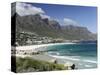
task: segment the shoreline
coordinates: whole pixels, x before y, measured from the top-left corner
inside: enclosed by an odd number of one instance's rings
[[[78,43],[73,43],[69,42],[71,43],[55,43],[45,44],[35,45],[23,46],[19,46],[15,47],[17,51],[18,50],[31,50],[29,49],[35,50],[39,48],[44,47],[56,45],[60,45],[69,44],[76,44]]]
[[[79,69],[93,68],[96,68],[97,67],[97,63],[93,61],[88,61],[90,60],[86,61],[82,61],[78,59],[77,61],[75,57],[75,59],[73,58],[67,57],[66,55],[66,58],[64,58],[61,56],[62,57],[58,56],[54,56],[47,54],[39,54],[37,55],[16,55],[16,57],[23,57],[21,58],[29,57],[34,59],[39,60],[50,62],[54,62],[56,60],[58,64],[62,64],[66,66],[66,65],[70,67],[71,66],[73,65],[71,64],[75,64],[76,68]]]
[[[63,56],[55,55],[47,54],[50,56],[55,58],[68,60],[78,61],[82,60],[81,59],[80,60],[81,56]],[[92,63],[98,63],[94,60],[89,60],[85,59],[82,61]]]
[[[50,55],[47,53],[43,54],[31,55],[20,55],[16,54],[15,56],[24,57],[22,58],[27,57],[32,57],[38,60],[43,60],[43,61],[47,60],[45,61],[49,60],[49,57],[51,61],[51,59],[55,60],[55,59],[59,62],[57,63],[65,64],[63,65],[68,64],[70,65],[75,64],[76,65],[78,69],[92,68],[98,67],[97,66],[97,62],[96,61],[88,60],[82,60],[84,59],[80,60],[80,56],[79,58],[75,57],[76,58],[71,57],[73,58],[67,56],[63,57],[65,56],[61,56],[57,55],[59,56],[55,55]],[[76,43],[50,43],[52,44],[47,44],[37,45],[23,46],[16,47],[16,50],[28,50],[26,51],[31,50],[32,50],[32,52],[38,51],[36,52],[40,51],[44,51],[46,50],[42,48],[45,48],[49,46],[60,45],[62,45],[67,44],[65,45],[70,44],[78,44]]]
[[[52,55],[48,55],[55,58],[60,61],[62,60],[66,62],[67,63],[72,63],[76,65],[78,69],[92,68],[97,67],[97,61],[87,59],[75,58],[74,58],[70,56],[64,56]]]

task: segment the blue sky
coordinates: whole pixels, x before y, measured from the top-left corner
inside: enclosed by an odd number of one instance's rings
[[[67,18],[73,20],[79,24],[81,26],[86,27],[92,32],[97,33],[97,8],[95,7],[79,6],[65,5],[57,5],[51,4],[53,5],[49,4],[38,4],[40,3],[36,4],[38,3],[32,3],[34,4],[27,3],[33,6],[38,8],[39,11],[42,11],[42,13],[46,12],[44,13],[48,16],[50,16],[50,18],[57,19],[61,25],[64,25],[63,21],[64,23],[64,18]],[[35,9],[37,12],[36,8],[32,8]]]
[[[90,31],[95,32],[97,32],[97,8],[96,7],[92,7],[80,6],[76,6],[62,5],[57,5],[43,4],[33,4],[33,5],[41,8],[45,11],[48,16],[49,14],[49,16],[54,18],[57,19],[62,23],[64,18],[68,18],[74,20],[80,24],[82,26],[87,27]]]

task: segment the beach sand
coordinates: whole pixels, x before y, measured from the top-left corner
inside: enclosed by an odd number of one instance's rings
[[[35,45],[24,46],[20,46],[16,47],[16,50],[38,50],[40,48],[45,48],[49,46],[59,45],[68,44],[77,44],[75,43],[49,43],[51,44],[47,44]]]
[[[20,55],[16,54],[16,56],[23,57],[30,57],[37,60],[41,60],[50,62],[54,62],[56,60],[58,64],[70,65],[75,64],[76,68],[79,69],[84,69],[93,68],[97,68],[93,66],[94,67],[90,66],[93,65],[94,61],[93,63],[89,63],[90,61],[89,62],[74,58],[72,58],[68,56],[64,57],[60,56],[49,55],[49,54],[44,52],[44,54],[30,55]],[[77,44],[75,43],[53,43],[51,44],[46,44],[38,45],[24,46],[20,46],[15,48],[18,50],[31,50],[32,48],[33,53],[35,51],[42,50],[42,51],[47,49],[43,49],[41,48],[45,48],[49,46],[59,45],[66,44]],[[95,64],[95,66],[96,66],[96,65]]]

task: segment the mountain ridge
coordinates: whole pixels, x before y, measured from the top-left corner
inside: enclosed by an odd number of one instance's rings
[[[14,18],[16,18],[16,31],[19,32],[24,32],[22,31],[29,32],[34,32],[39,35],[42,36],[46,36],[54,38],[60,38],[70,40],[96,40],[96,35],[95,35],[91,32],[85,27],[70,25],[62,26],[55,20],[49,20],[48,18],[42,19],[40,15],[39,14],[33,15],[31,15],[21,16],[16,13],[12,16],[12,20]]]

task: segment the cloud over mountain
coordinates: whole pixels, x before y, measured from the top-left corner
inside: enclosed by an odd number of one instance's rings
[[[50,16],[49,16],[45,14],[40,14],[41,18],[43,19],[47,18],[50,19]]]
[[[63,19],[64,25],[77,25],[75,26],[80,25],[75,21],[73,20],[68,18],[65,18]]]
[[[26,3],[18,3],[20,2],[16,3],[16,11],[20,16],[31,15],[40,14],[44,14],[45,13],[42,8],[36,7],[30,4]]]

